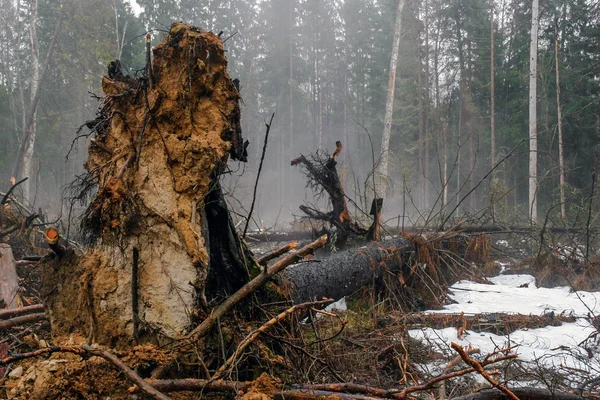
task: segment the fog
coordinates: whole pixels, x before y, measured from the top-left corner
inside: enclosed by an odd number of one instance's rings
[[[315,198],[300,169],[289,164],[293,158],[318,151],[333,152],[337,140],[344,144],[337,165],[354,218],[362,219],[372,203],[372,171],[376,172],[378,197],[384,197],[384,219],[390,225],[439,224],[448,216],[485,222],[527,220],[530,209],[529,94],[531,2],[511,0],[437,0],[409,1],[375,0],[136,0],[0,0],[2,24],[0,28],[0,192],[11,188],[11,178],[30,178],[16,189],[33,211],[39,209],[50,221],[73,222],[86,203],[74,202],[68,186],[83,170],[91,134],[82,124],[94,118],[102,92],[100,84],[110,62],[119,58],[127,75],[141,76],[145,63],[145,32],[150,32],[155,46],[174,21],[182,21],[221,35],[228,56],[230,77],[240,80],[243,136],[250,141],[248,163],[229,162],[229,170],[222,178],[236,220],[248,215],[265,135],[265,124],[274,113],[251,229],[293,229],[292,223],[302,215],[298,205],[312,203],[327,211],[328,198]],[[560,202],[567,203],[566,216],[576,221],[592,187],[591,172],[600,143],[598,40],[599,2],[552,0],[540,5],[537,75],[537,179],[534,196],[542,214],[559,221]],[[401,24],[392,109],[389,149],[382,148],[396,18],[401,9]],[[379,176],[381,154],[389,155],[387,175]],[[557,87],[556,58],[562,83]],[[566,171],[566,183],[560,184],[561,170]],[[559,104],[566,111],[559,121]]]

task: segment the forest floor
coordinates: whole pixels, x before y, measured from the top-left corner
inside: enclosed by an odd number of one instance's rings
[[[322,310],[315,309],[308,314],[295,314],[260,335],[217,382],[240,382],[234,389],[210,389],[207,380],[245,337],[288,306],[279,304],[262,304],[237,310],[223,325],[219,342],[206,344],[198,350],[206,362],[191,358],[178,359],[179,366],[165,378],[193,378],[202,380],[206,386],[184,391],[165,390],[171,399],[196,399],[208,395],[214,398],[266,399],[271,398],[325,398],[314,395],[320,390],[353,398],[409,398],[401,389],[422,387],[444,375],[457,375],[410,393],[417,398],[455,398],[490,386],[480,374],[460,372],[468,369],[451,346],[453,342],[461,346],[469,355],[483,363],[492,355],[504,359],[490,372],[498,382],[510,387],[548,388],[565,392],[575,392],[589,381],[600,375],[600,318],[600,287],[576,291],[563,283],[569,278],[558,269],[555,277],[550,280],[547,269],[533,266],[526,250],[517,249],[514,241],[496,240],[492,247],[508,250],[492,254],[476,279],[458,281],[447,288],[447,297],[442,309],[405,313],[390,299],[383,296],[376,285],[368,286]],[[0,374],[0,399],[150,399],[126,378],[124,373],[102,358],[66,352],[53,353],[12,363]],[[42,350],[50,345],[65,346],[84,346],[87,339],[76,335],[53,337],[46,321],[9,328],[0,339],[0,357]],[[155,368],[174,362],[175,354],[172,348],[143,345],[127,351],[109,350],[148,382]],[[39,303],[39,264],[19,266],[18,273],[22,280],[24,305]],[[589,397],[594,395],[594,387],[584,387]],[[567,265],[574,261],[559,257]],[[308,389],[312,397],[302,397]],[[588,278],[588,288],[595,284]]]

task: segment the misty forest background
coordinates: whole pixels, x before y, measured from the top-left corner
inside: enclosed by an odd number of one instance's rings
[[[225,179],[234,211],[245,216],[250,204],[264,138],[265,121],[275,114],[259,190],[256,220],[268,227],[278,220],[283,225],[299,215],[298,204],[314,201],[298,168],[289,166],[292,158],[321,149],[332,152],[338,139],[344,144],[338,167],[348,196],[367,211],[372,197],[371,172],[380,159],[397,13],[403,2],[390,139],[387,180],[377,186],[380,193],[387,187],[384,220],[393,225],[403,222],[407,225],[441,221],[459,204],[455,216],[473,215],[483,222],[496,220],[526,222],[530,214],[529,88],[533,0],[178,0],[136,0],[142,10],[136,14],[129,3],[117,0],[0,0],[0,192],[9,189],[20,143],[27,128],[36,134],[29,172],[29,200],[35,210],[39,208],[53,218],[69,214],[68,185],[82,170],[89,138],[78,140],[69,158],[65,158],[81,124],[93,118],[99,102],[90,93],[101,95],[100,83],[110,61],[120,58],[128,74],[142,76],[145,63],[144,33],[151,29],[155,45],[173,21],[183,21],[216,33],[223,31],[231,76],[241,81],[243,133],[250,142],[248,164],[229,163],[231,171]],[[538,152],[536,200],[539,208],[538,221],[572,225],[585,223],[595,183],[593,176],[600,152],[600,1],[587,0],[540,0],[536,84]],[[43,66],[59,21],[60,27],[46,73]],[[561,218],[561,158],[564,162],[564,223]],[[488,177],[493,164],[510,156]],[[357,218],[363,215],[352,204],[349,209]],[[562,156],[558,146],[563,137]],[[319,205],[327,208],[326,198]],[[492,75],[494,84],[492,112]]]

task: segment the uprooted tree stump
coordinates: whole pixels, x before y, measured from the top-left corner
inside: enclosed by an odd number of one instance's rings
[[[380,216],[383,199],[374,199],[370,213],[374,218],[372,225],[367,229],[360,226],[357,222],[353,220],[348,209],[345,192],[337,171],[337,159],[342,149],[342,143],[338,141],[334,152],[330,155],[320,150],[308,156],[301,155],[290,162],[292,166],[300,165],[307,180],[307,186],[313,189],[318,197],[325,192],[329,197],[333,209],[329,212],[325,213],[307,205],[301,205],[300,208],[306,218],[329,224],[335,228],[336,236],[330,236],[330,240],[335,237],[336,245],[344,247],[348,239],[352,237],[360,237],[370,240],[380,240],[379,228]]]
[[[105,94],[95,120],[85,124],[93,133],[85,166],[88,173],[78,179],[76,196],[83,201],[93,193],[92,201],[82,218],[81,231],[91,248],[80,258],[69,251],[44,268],[44,296],[54,335],[59,336],[77,332],[101,344],[123,347],[136,341],[156,343],[183,335],[206,310],[207,301],[225,292],[230,293],[248,281],[247,253],[234,231],[218,181],[229,157],[245,162],[240,124],[239,93],[228,73],[222,39],[218,35],[176,22],[160,44],[153,49],[153,59],[140,79],[112,74],[103,78],[102,87]]]

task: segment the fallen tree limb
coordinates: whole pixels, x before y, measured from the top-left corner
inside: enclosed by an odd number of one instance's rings
[[[298,310],[313,306],[326,304],[334,301],[331,299],[326,299],[321,301],[309,302],[301,304],[295,305],[281,313],[267,322],[244,338],[238,346],[232,356],[227,359],[226,361],[214,375],[212,379],[218,379],[227,369],[233,365],[240,353],[252,343],[261,333],[266,331],[269,328],[289,315]]]
[[[274,394],[273,398],[277,400],[321,400],[325,399],[346,400],[379,400],[383,398],[379,397],[376,397],[359,394],[351,394],[318,390],[304,389],[291,389],[277,392]]]
[[[228,298],[224,302],[214,309],[210,315],[187,335],[186,334],[185,339],[190,339],[194,337],[202,337],[207,334],[217,321],[221,318],[235,305],[262,286],[274,276],[290,265],[300,260],[306,256],[313,253],[315,250],[324,246],[327,240],[327,235],[325,235],[296,252],[287,256],[283,259],[279,261],[266,271],[249,282]]]
[[[470,315],[463,315],[455,313],[438,313],[432,314],[412,313],[410,314],[404,314],[399,317],[399,323],[404,324],[412,328],[423,326],[436,329],[441,329],[449,327],[458,327],[465,323],[467,330],[499,332],[507,334],[519,329],[525,328],[534,329],[549,326],[559,326],[563,323],[568,323],[575,322],[577,318],[569,315],[548,313],[543,315],[531,315],[499,313],[485,313]],[[389,324],[387,320],[381,318],[381,324]]]
[[[519,398],[510,390],[504,386],[495,381],[483,367],[481,363],[469,357],[467,353],[459,344],[452,342],[451,345],[452,349],[458,352],[464,362],[471,366],[472,368],[484,378],[495,388],[501,391],[507,396],[504,397],[514,400],[519,400]]]
[[[532,388],[526,387],[524,388],[513,388],[512,391],[520,400],[583,400],[584,397],[573,394],[562,392],[553,391],[546,389]],[[493,389],[487,389],[464,396],[454,398],[453,400],[505,400],[511,398],[504,394]]]
[[[33,312],[44,311],[44,304],[37,304],[33,305],[9,310],[0,310],[0,320],[10,318],[21,315],[35,313]]]
[[[13,327],[36,322],[41,321],[47,319],[46,313],[38,313],[34,314],[26,315],[0,321],[0,330],[7,330]]]
[[[453,229],[456,232],[467,234],[530,234],[539,232],[543,229],[537,227],[512,225],[508,226],[490,225],[480,226],[476,225],[467,225],[463,226],[459,226]],[[276,231],[272,232],[252,232],[247,234],[247,239],[262,242],[282,242],[289,241],[310,240],[313,236],[312,231]],[[387,233],[394,235],[402,233],[419,233],[435,231],[433,227],[403,227],[405,228],[386,226],[382,225],[382,230]],[[554,227],[546,227],[545,231],[556,234],[586,234],[586,228],[577,228],[556,226]],[[590,227],[590,233],[600,233],[600,227]]]
[[[292,242],[276,250],[271,252],[264,255],[255,261],[260,265],[264,266],[270,261],[280,256],[289,252],[294,249],[298,247],[298,242]]]
[[[29,179],[30,178],[26,177],[24,178],[12,185],[12,186],[8,191],[3,197],[1,201],[0,200],[0,205],[5,205],[8,200],[8,199],[12,193],[15,189],[17,187]]]
[[[292,389],[278,391],[274,394],[274,398],[285,399],[321,399],[328,396],[341,399],[379,399],[383,398],[394,399],[409,399],[409,394],[431,389],[440,382],[475,372],[474,367],[441,375],[423,384],[406,388],[401,391],[397,389],[384,389],[351,383],[318,384],[298,386]],[[148,383],[158,390],[165,392],[190,391],[210,391],[231,392],[246,391],[250,382],[241,382],[221,380],[176,379],[174,380],[149,380]],[[481,364],[485,366],[516,358],[515,353],[494,358],[487,358]],[[490,356],[500,353],[509,349],[504,349],[494,353]]]

